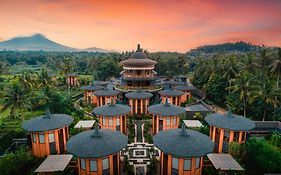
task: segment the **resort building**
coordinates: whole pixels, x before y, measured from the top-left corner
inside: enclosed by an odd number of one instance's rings
[[[132,90],[142,90],[155,91],[156,85],[156,77],[157,73],[154,71],[155,65],[157,62],[150,60],[140,47],[139,43],[137,49],[137,50],[131,54],[130,58],[123,61],[121,61],[121,63],[123,67],[123,71],[120,73],[122,78],[121,85],[117,86],[116,88],[121,91],[126,92],[128,92]]]
[[[186,84],[186,82],[182,81],[180,81],[176,80],[178,81],[174,80],[168,80],[170,81],[166,81],[166,85],[167,83],[169,88],[174,88],[175,86],[182,85]]]
[[[82,86],[80,89],[84,91],[84,101],[87,103],[91,103],[97,105],[97,97],[93,95],[95,94],[92,94],[96,91],[102,90],[105,88],[101,86],[90,85],[86,85],[88,86]]]
[[[215,147],[214,152],[221,153],[223,152],[226,153],[228,152],[228,146],[230,143],[234,141],[240,143],[240,144],[245,143],[247,136],[247,132],[255,127],[255,123],[249,119],[245,117],[233,114],[229,111],[229,112],[225,114],[213,113],[215,114],[210,114],[205,117],[205,121],[209,124],[210,128],[210,131],[209,135],[211,139],[215,142]]]
[[[50,114],[49,110],[47,110],[46,115],[40,116],[26,121],[22,124],[22,128],[29,132],[29,133],[31,137],[32,147],[32,151],[33,155],[40,157],[49,156],[47,155],[54,154],[61,154],[66,152],[66,148],[65,146],[67,141],[69,137],[69,126],[73,121],[74,120],[71,116],[64,114]]]
[[[181,129],[171,129],[159,132],[153,138],[154,144],[157,148],[161,150],[160,167],[160,175],[202,175],[203,160],[203,156],[204,156],[213,151],[214,144],[211,139],[207,136],[198,132],[193,130],[189,130],[185,129],[184,124]]]
[[[141,91],[137,91],[133,92],[130,92],[125,94],[126,98],[128,98],[129,104],[129,105],[131,108],[131,114],[135,114],[138,115],[143,114],[147,114],[148,112],[149,100],[153,95],[152,93]]]
[[[68,86],[77,86],[79,84],[78,79],[78,75],[76,74],[69,74],[67,75],[66,76],[66,82]]]
[[[97,123],[95,130],[85,131],[74,136],[70,138],[66,145],[68,152],[76,156],[77,156],[77,160],[78,172],[79,175],[119,175],[121,170],[120,156],[119,154],[120,150],[126,147],[128,139],[126,135],[119,131],[114,131],[110,129],[98,129]]]
[[[97,116],[100,123],[101,128],[104,129],[110,129],[120,131],[126,134],[126,116],[130,113],[131,109],[129,106],[118,104],[110,103],[112,104],[106,105],[105,105],[94,108],[93,113]]]
[[[186,84],[182,85],[179,85],[174,87],[174,89],[184,92],[184,93],[181,97],[182,102],[184,102],[192,97],[192,91],[196,89],[194,86],[189,86]]]
[[[115,104],[117,99],[117,95],[119,94],[119,91],[115,90],[111,90],[106,89],[104,90],[95,91],[94,94],[94,103],[98,105],[96,106],[100,106],[109,104],[113,101],[114,105]]]
[[[159,92],[160,95],[162,100],[163,105],[168,99],[168,103],[171,104],[175,105],[180,106],[181,103],[185,101],[182,100],[182,96],[185,94],[183,92],[173,89],[168,89],[160,91]]]
[[[148,112],[152,115],[152,124],[153,134],[155,134],[159,132],[160,131],[170,129],[174,129],[178,128],[180,120],[180,116],[185,114],[185,112],[186,112],[184,108],[174,105],[169,104],[166,99],[166,101],[165,104],[161,104],[153,105],[148,108]]]
[[[106,89],[106,88],[109,83],[110,82],[104,81],[94,81],[93,80],[92,85],[99,86],[105,87],[103,88]]]

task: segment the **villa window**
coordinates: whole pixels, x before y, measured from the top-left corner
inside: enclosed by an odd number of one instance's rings
[[[32,139],[35,144],[36,142],[36,134],[34,132],[32,135]]]
[[[120,131],[120,121],[119,117],[117,118],[116,119],[116,130]]]
[[[234,132],[234,137],[233,141],[234,141],[238,142],[239,136],[239,132]]]
[[[167,98],[167,101],[170,105],[171,103],[171,99],[169,98]]]
[[[200,166],[200,164],[201,160],[200,162],[201,158],[196,158],[196,163],[195,167],[197,170]]]
[[[106,124],[106,118],[104,117],[102,117],[102,123],[104,127]]]
[[[173,157],[172,160],[172,169],[174,169],[178,170],[178,159]]]
[[[97,170],[97,161],[95,160],[90,160],[90,171],[92,172],[96,172]]]
[[[55,140],[54,133],[49,133],[48,137],[49,135],[49,143],[55,142]]]
[[[112,127],[113,125],[113,119],[111,118],[109,118],[109,126]]]
[[[170,117],[167,117],[166,120],[166,125],[169,126],[171,125]]]
[[[103,170],[105,170],[109,169],[109,162],[108,158],[106,158],[102,160],[102,164]]]
[[[120,124],[120,119],[118,118],[116,118],[116,126],[119,126]]]
[[[174,126],[177,125],[177,118],[175,116],[173,119],[173,124]]]
[[[191,170],[191,159],[185,159],[184,162],[184,171],[188,171]]]
[[[39,143],[41,144],[45,143],[45,141],[44,132],[43,134],[39,134]]]
[[[110,104],[111,102],[111,98],[108,98],[107,100],[107,104]]]
[[[81,169],[85,170],[86,168],[86,163],[85,159],[80,159],[80,165]]]

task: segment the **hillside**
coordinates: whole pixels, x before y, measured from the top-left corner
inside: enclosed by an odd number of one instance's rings
[[[0,42],[0,50],[9,50],[16,51],[14,50],[21,51],[53,51],[57,52],[61,51],[66,52],[80,51],[95,52],[109,52],[108,50],[95,47],[92,47],[84,50],[66,46],[58,43],[47,38],[44,35],[40,34],[35,34],[31,36],[20,37],[16,37],[9,40],[4,41]]]
[[[250,44],[252,43],[248,43],[240,41],[240,42],[231,43],[227,43],[212,45],[207,45],[198,47],[194,49],[191,49],[187,54],[191,56],[205,55],[209,55],[221,53],[246,53],[252,51],[258,50],[260,47],[261,46]]]

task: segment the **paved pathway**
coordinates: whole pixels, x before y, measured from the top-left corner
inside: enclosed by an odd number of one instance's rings
[[[137,175],[145,175],[147,171],[147,165],[151,164],[149,163],[153,153],[159,160],[160,153],[158,149],[155,149],[154,145],[145,142],[144,139],[143,135],[144,121],[140,120],[134,120],[133,122],[135,126],[135,142],[127,145],[127,149],[128,151],[123,150],[123,155],[127,155],[128,156],[129,164],[134,166],[134,174]]]

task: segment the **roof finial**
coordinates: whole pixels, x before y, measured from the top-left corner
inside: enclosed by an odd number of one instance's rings
[[[228,110],[226,114],[228,116],[233,116],[232,111],[230,107],[231,106],[228,106]]]
[[[137,52],[140,52],[141,51],[140,44],[138,44],[137,47]]]
[[[187,136],[186,126],[184,122],[185,121],[182,121],[181,126],[180,136]]]
[[[51,116],[50,109],[47,107],[45,111],[46,115],[45,114],[44,118],[50,118]]]
[[[95,127],[94,132],[92,136],[93,137],[101,137],[101,135],[99,131],[99,123],[97,119],[95,122]]]

